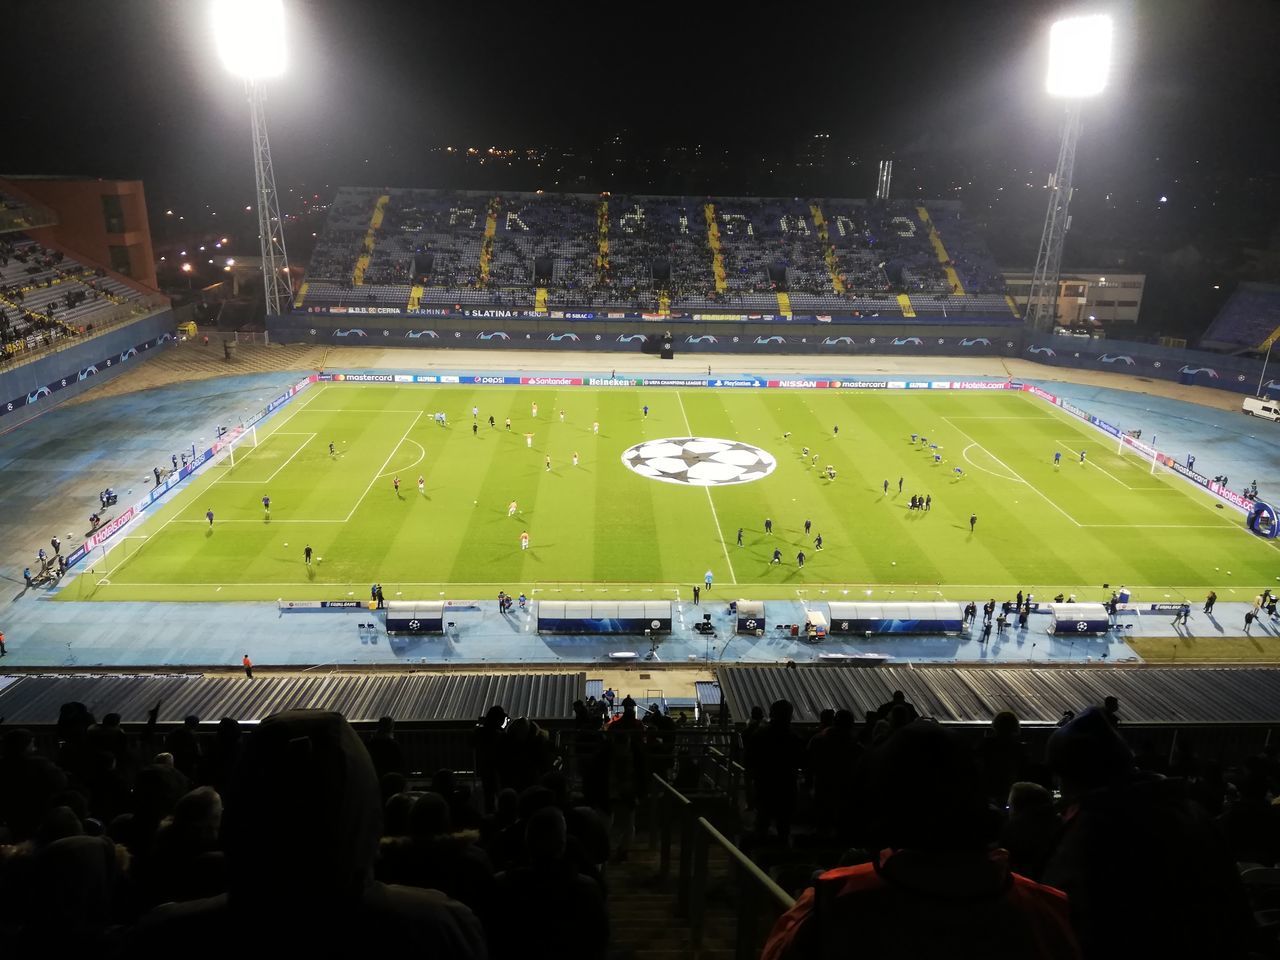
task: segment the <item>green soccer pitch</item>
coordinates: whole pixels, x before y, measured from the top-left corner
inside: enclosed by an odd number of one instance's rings
[[[1278,549],[1244,531],[1242,518],[1180,480],[1040,400],[1015,392],[898,392],[370,386],[319,383],[303,393],[236,449],[234,461],[211,465],[114,550],[91,554],[60,600],[185,600],[368,599],[370,583],[380,582],[388,599],[490,598],[500,589],[573,599],[686,595],[710,570],[718,597],[841,599],[984,599],[1029,590],[1044,599],[1060,591],[1101,600],[1103,584],[1127,585],[1139,600],[1198,598],[1209,588],[1244,598],[1273,583]],[[777,459],[776,470],[758,481],[709,488],[655,481],[624,466],[623,453],[640,442],[693,436],[754,443]],[[910,436],[914,431],[939,444],[942,463]],[[908,511],[910,495],[932,496],[930,511]],[[478,431],[472,433],[472,405],[479,407]],[[315,553],[310,567],[302,559],[308,543]],[[433,421],[435,411],[447,413],[447,427]],[[272,498],[269,519],[260,502]]]

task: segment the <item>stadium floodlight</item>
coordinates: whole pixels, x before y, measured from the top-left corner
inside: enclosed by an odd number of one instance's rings
[[[1113,27],[1111,17],[1104,15],[1088,15],[1059,20],[1051,26],[1046,89],[1049,95],[1066,102],[1066,116],[1056,169],[1049,183],[1049,202],[1025,317],[1027,325],[1034,333],[1051,333],[1056,323],[1061,258],[1070,221],[1068,210],[1073,191],[1074,160],[1081,127],[1081,104],[1083,100],[1097,95],[1105,89],[1110,68]]]
[[[287,256],[265,117],[265,80],[283,74],[285,66],[285,32],[282,0],[213,0],[211,11],[215,43],[220,58],[229,72],[243,79],[250,104],[256,190],[265,302],[268,317],[278,316],[287,309],[292,298]]]
[[[285,37],[283,3],[279,0],[215,0],[212,6],[213,31],[217,52],[225,68],[231,73],[246,80],[261,80],[282,75],[285,65]]]
[[[1091,15],[1063,19],[1053,24],[1050,30],[1050,44],[1046,88],[1050,96],[1071,99],[1087,98],[1098,95],[1106,86],[1110,67],[1112,32],[1112,19],[1105,15]]]

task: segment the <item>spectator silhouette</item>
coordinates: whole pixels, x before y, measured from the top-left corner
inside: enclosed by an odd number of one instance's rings
[[[864,752],[855,734],[855,720],[852,711],[842,709],[835,712],[832,724],[816,733],[810,740],[807,748],[809,769],[813,788],[813,797],[819,824],[824,831],[843,836],[849,827],[844,812],[854,788],[854,774]]]
[[[369,753],[380,781],[385,776],[390,773],[406,773],[402,747],[394,738],[394,718],[385,715],[379,719],[376,730],[368,744]]]
[[[1061,822],[1054,808],[1052,795],[1042,784],[1024,781],[1012,784],[1008,796],[1008,814],[1000,834],[1000,845],[1008,851],[1010,869],[1019,874],[1033,880],[1041,880],[1045,865],[1056,844],[1061,827]]]
[[[763,836],[773,827],[779,839],[784,842],[788,840],[797,802],[798,771],[806,762],[804,741],[790,728],[794,709],[789,701],[782,699],[770,704],[769,723],[754,734],[753,758],[757,808],[756,831]]]
[[[377,778],[366,748],[347,722],[337,713],[294,709],[265,719],[249,740],[226,805],[222,832],[228,870],[227,895],[157,908],[140,924],[130,951],[142,957],[169,953],[180,943],[185,957],[224,958],[250,943],[256,956],[278,952],[304,956],[347,957],[353,944],[372,955],[424,955],[447,958],[483,958],[486,953],[478,922],[468,909],[437,892],[377,883],[372,876],[382,820]]]
[[[26,728],[14,728],[4,731],[0,761],[0,818],[9,828],[11,841],[22,841],[34,833],[53,797],[66,789],[68,781],[66,773],[51,761],[35,754],[33,737]]]
[[[1079,957],[1063,894],[1012,873],[1003,859],[988,852],[988,818],[979,770],[972,753],[954,735],[932,723],[917,721],[893,733],[870,757],[870,835],[880,853],[876,861],[825,872],[776,925],[763,954],[764,960],[819,960],[856,955],[908,957],[979,957],[989,960]]]
[[[1049,766],[1060,783],[1065,806],[1063,834],[1045,868],[1044,881],[1064,890],[1070,898],[1072,919],[1087,959],[1140,956],[1233,958],[1244,956],[1251,920],[1236,869],[1206,813],[1188,798],[1184,782],[1136,772],[1132,754],[1104,709],[1091,707],[1057,730],[1049,740]]]
[[[909,722],[918,718],[919,714],[915,707],[907,700],[904,693],[900,690],[895,690],[892,695],[891,700],[881,705],[877,711],[877,719],[891,720],[895,708],[902,707],[906,712],[906,721]]]
[[[988,735],[979,743],[978,752],[987,796],[992,802],[1003,803],[1008,796],[1013,783],[1025,777],[1028,764],[1025,748],[1019,737],[1020,724],[1016,715],[1009,711],[1001,711],[992,720]]]
[[[524,863],[499,875],[497,882],[496,911],[489,927],[491,951],[494,957],[520,956],[532,960],[559,960],[576,955],[586,946],[595,955],[604,956],[608,953],[609,927],[603,894],[599,885],[566,861],[567,829],[564,814],[556,807],[543,807],[529,818],[525,833]]]
[[[488,857],[474,842],[476,835],[453,832],[449,804],[440,794],[429,792],[418,797],[411,808],[408,819],[409,836],[383,839],[378,877],[390,882],[438,890],[470,907],[478,917],[489,913],[493,893],[494,873]]]

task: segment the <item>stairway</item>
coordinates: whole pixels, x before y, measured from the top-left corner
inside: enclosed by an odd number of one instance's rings
[[[692,933],[687,921],[676,916],[676,876],[679,858],[679,846],[672,849],[672,875],[664,881],[659,876],[658,850],[648,850],[641,842],[626,862],[610,865],[608,874],[611,945],[609,960],[733,960],[736,919],[731,908],[729,868],[727,858],[713,852],[709,858],[710,880],[701,947],[695,952],[692,943]]]

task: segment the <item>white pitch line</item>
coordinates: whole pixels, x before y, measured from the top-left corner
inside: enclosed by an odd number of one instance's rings
[[[292,461],[317,435],[314,432],[307,435],[309,439],[303,442],[294,453],[289,456],[275,471],[262,482],[268,483]],[[290,435],[303,435],[301,434],[287,434]],[[273,432],[272,436],[276,436]]]
[[[984,447],[973,438],[958,427],[947,417],[941,418],[973,444],[977,444],[984,452],[1020,482],[1024,484],[1052,506],[1079,528],[1082,524],[1035,486],[1029,483],[1015,471]]]
[[[363,500],[376,481],[384,476],[383,472],[399,448],[420,419],[424,411],[419,410],[399,441],[393,447],[378,472],[371,480],[347,516],[345,521],[349,521],[361,504]]]
[[[723,552],[728,566],[732,584],[737,584],[736,577],[723,532],[709,487],[704,488],[716,527],[721,540]],[[689,437],[694,436],[683,402],[681,393],[677,390],[676,395]]]
[[[422,462],[425,458],[425,450],[422,445],[409,438],[408,442],[419,448],[420,454],[419,458],[407,466],[399,469],[386,472],[380,476],[384,477],[403,471],[408,471]]]
[[[158,535],[171,523],[175,522],[186,507],[176,508],[178,497],[190,493],[190,485],[187,490],[181,491],[168,506],[174,507],[174,514],[154,531],[143,538],[143,543],[131,554],[126,557],[114,568],[107,572],[114,574],[124,567],[129,561],[141,553],[149,541]],[[295,415],[303,409],[323,391],[324,387],[322,386],[314,389],[313,393],[285,418],[281,420],[264,440],[272,436]],[[201,492],[207,492],[218,483],[224,480],[224,476],[217,476]]]

